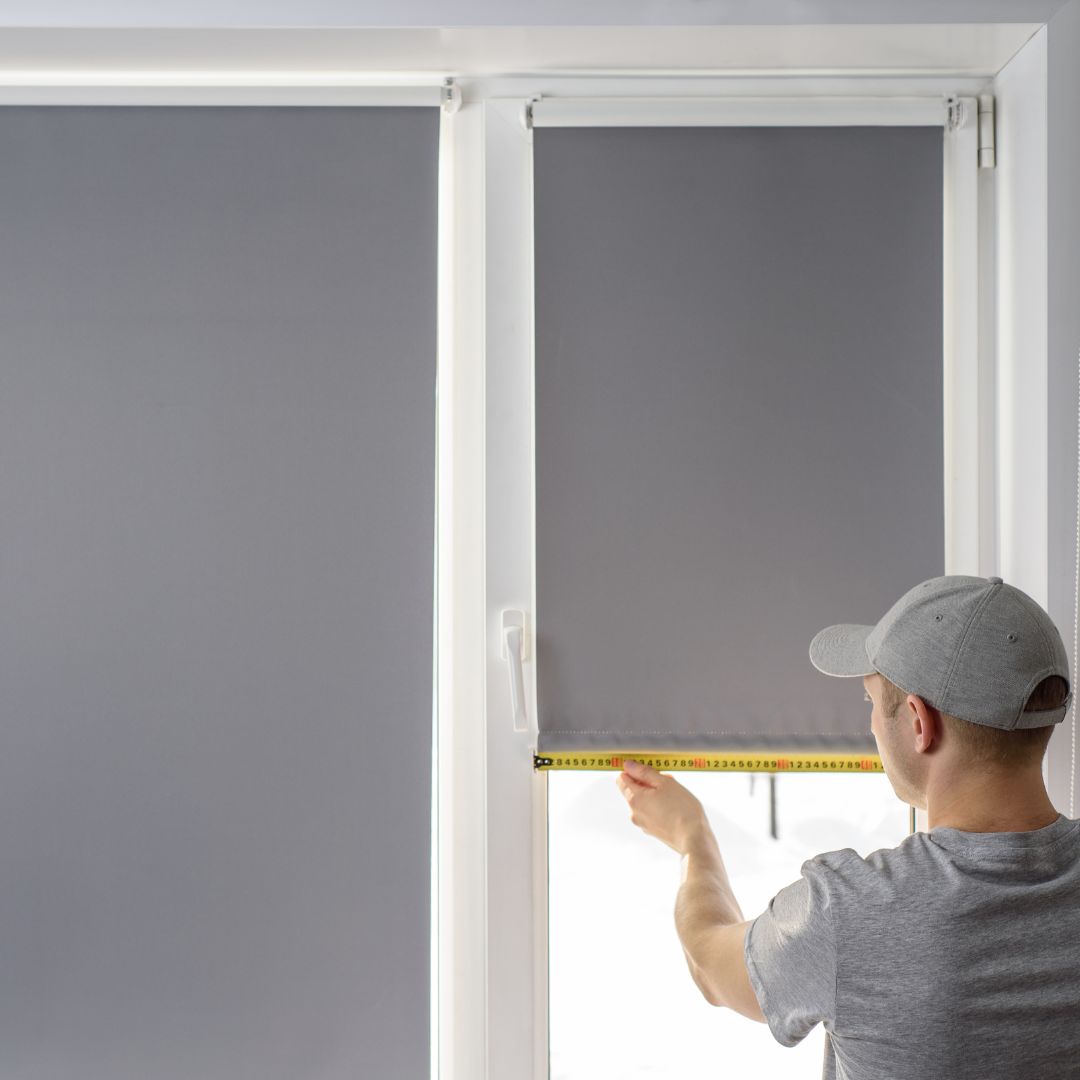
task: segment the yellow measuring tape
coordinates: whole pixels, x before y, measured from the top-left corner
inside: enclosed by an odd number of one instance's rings
[[[625,759],[629,758],[664,771],[802,773],[824,772],[845,773],[883,773],[880,757],[875,754],[831,753],[781,753],[765,751],[747,751],[735,753],[701,753],[649,750],[645,751],[593,752],[586,751],[566,752],[549,752],[534,755],[534,768],[541,771],[562,770],[622,770]]]

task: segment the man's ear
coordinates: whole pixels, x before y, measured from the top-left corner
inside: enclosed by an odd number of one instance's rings
[[[915,748],[917,752],[924,753],[929,751],[939,742],[942,726],[940,713],[917,695],[908,694],[905,704],[915,738]]]

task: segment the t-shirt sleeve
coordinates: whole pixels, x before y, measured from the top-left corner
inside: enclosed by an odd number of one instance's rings
[[[778,892],[765,911],[752,922],[745,937],[744,953],[750,981],[774,1037],[785,1046],[795,1046],[819,1022],[832,1022],[835,1015],[836,953],[829,890],[830,868],[821,855],[802,864],[802,878]]]

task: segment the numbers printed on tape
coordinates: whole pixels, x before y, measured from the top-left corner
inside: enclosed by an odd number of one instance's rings
[[[534,768],[541,771],[560,770],[621,770],[627,757],[664,771],[804,773],[811,772],[880,773],[884,770],[877,755],[848,753],[790,753],[780,755],[763,751],[751,751],[735,754],[696,753],[652,751],[580,752],[550,752],[534,755]]]

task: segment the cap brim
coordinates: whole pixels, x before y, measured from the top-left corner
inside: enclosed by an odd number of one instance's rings
[[[810,644],[809,653],[812,665],[824,674],[840,677],[853,677],[873,674],[876,670],[869,661],[866,649],[866,640],[875,627],[855,624],[837,624],[823,629],[816,634]]]

